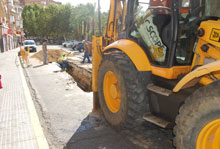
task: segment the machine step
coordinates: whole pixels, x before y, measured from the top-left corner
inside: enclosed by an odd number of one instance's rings
[[[163,128],[168,128],[170,123],[170,122],[163,119],[159,117],[155,116],[151,114],[145,114],[143,117],[143,119],[156,125]]]
[[[159,86],[157,86],[153,84],[149,84],[147,87],[147,89],[151,91],[165,96],[169,96],[172,92],[171,90],[164,88],[163,88]]]

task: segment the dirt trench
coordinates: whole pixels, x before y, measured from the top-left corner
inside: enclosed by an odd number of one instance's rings
[[[47,62],[49,63],[54,62],[58,62],[58,59],[64,54],[65,54],[69,57],[74,57],[74,55],[72,54],[70,54],[70,52],[65,51],[61,49],[56,50],[52,49],[49,49],[48,51]],[[32,55],[31,58],[35,58],[42,62],[43,60],[43,52],[42,50]]]
[[[91,92],[92,90],[92,69],[91,64],[81,64],[79,60],[74,60],[68,59],[68,67],[67,71],[74,79],[77,83],[77,84],[83,91],[87,92]],[[62,63],[59,60],[60,57],[64,54],[68,55],[66,56],[69,57],[76,57],[72,54],[71,54],[68,52],[61,49],[57,50],[49,49],[48,52],[47,63],[56,62],[60,64]],[[42,50],[38,52],[31,56],[31,58],[37,59],[42,62],[43,60],[43,52]]]
[[[68,67],[67,71],[74,79],[77,83],[77,84],[83,91],[88,92],[92,92],[92,72],[91,63],[88,67],[88,65],[83,65],[78,61],[68,61]]]

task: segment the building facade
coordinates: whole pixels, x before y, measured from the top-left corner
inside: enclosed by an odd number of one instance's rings
[[[0,3],[0,52],[4,52],[10,50],[19,46],[19,42],[22,41],[23,35],[23,28],[22,11],[23,9],[19,0],[2,0]]]
[[[8,27],[6,21],[6,17],[7,19],[6,15],[5,8],[3,1],[0,1],[0,52],[4,52],[4,51],[8,50],[6,44],[7,46],[7,38],[8,40],[7,33]]]

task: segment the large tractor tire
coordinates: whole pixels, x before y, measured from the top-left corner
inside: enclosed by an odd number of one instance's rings
[[[185,103],[180,109],[179,114],[176,119],[176,125],[174,129],[174,133],[176,136],[174,139],[174,144],[177,149],[220,149],[220,81],[217,81],[207,86],[205,86],[197,90],[192,96],[187,99]]]
[[[128,56],[121,52],[119,53],[114,53],[104,56],[99,68],[98,77],[99,100],[101,108],[107,121],[114,127],[119,129],[124,128],[129,128],[133,127],[138,124],[139,120],[141,120],[144,113],[149,110],[148,98],[146,95],[147,92],[146,87],[149,82],[150,82],[151,78],[151,72],[138,72],[136,68]]]

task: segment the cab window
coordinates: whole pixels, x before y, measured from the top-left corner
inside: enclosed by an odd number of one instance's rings
[[[163,65],[166,63],[167,57],[169,51],[170,45],[169,41],[170,42],[171,16],[170,1],[168,0],[139,0],[136,8],[135,17],[134,15],[135,28],[131,33],[132,37],[141,39],[148,48],[151,55],[152,60],[158,64]],[[169,35],[166,34],[168,33]]]
[[[220,1],[218,0],[182,0],[180,4],[179,11],[179,23],[178,36],[178,40],[175,57],[176,55],[175,64],[176,65],[186,65],[191,64],[193,55],[193,49],[196,42],[196,32],[199,26],[199,22],[200,22],[204,19],[210,17],[220,17],[219,11],[220,7]]]
[[[198,2],[194,1],[192,2],[189,0],[182,0],[179,10],[179,16],[178,20],[179,20],[178,39],[175,55],[175,58],[174,65],[186,65],[191,64],[193,55],[193,49],[196,38],[196,34],[195,33],[197,29],[193,24],[194,20],[196,20],[199,15],[198,13],[192,14],[194,12],[191,10],[195,10],[196,4]],[[199,5],[198,3],[197,7]]]

